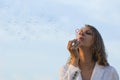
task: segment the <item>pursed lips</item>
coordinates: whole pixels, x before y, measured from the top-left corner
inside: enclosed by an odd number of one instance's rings
[[[83,41],[84,41],[84,38],[83,37],[79,37],[78,40]]]

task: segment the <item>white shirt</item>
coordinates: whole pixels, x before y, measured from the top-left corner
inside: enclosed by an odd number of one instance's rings
[[[111,66],[104,66],[98,65],[96,62],[94,69],[90,80],[119,80],[119,78],[118,74],[115,69]],[[81,70],[79,68],[72,65],[64,65],[60,70],[60,80],[82,80],[81,74]]]

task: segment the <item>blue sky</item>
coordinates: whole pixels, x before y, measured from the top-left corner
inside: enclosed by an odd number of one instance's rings
[[[72,39],[75,38],[75,34],[74,30],[81,27],[85,24],[90,24],[94,26],[98,29],[102,36],[103,37],[106,48],[106,52],[108,53],[108,60],[111,65],[114,66],[119,74],[120,76],[120,67],[119,63],[120,59],[119,57],[120,55],[119,51],[120,47],[120,23],[119,25],[120,17],[120,13],[119,9],[120,5],[119,6],[120,2],[119,0],[110,0],[112,1],[106,0],[0,0],[0,55],[0,80],[58,80],[58,76],[59,74],[58,72],[60,67],[65,64],[68,58],[69,54],[66,48],[67,42],[67,41]]]

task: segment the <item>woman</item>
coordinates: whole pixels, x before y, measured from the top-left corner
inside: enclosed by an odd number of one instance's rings
[[[111,66],[109,64],[106,58],[107,57],[106,54],[104,44],[102,38],[100,34],[96,28],[90,25],[85,25],[85,27],[84,27],[79,30],[77,30],[77,35],[76,39],[72,40],[68,42],[68,46],[67,47],[70,53],[70,58],[67,64],[60,69],[60,80],[119,80],[118,74],[117,73],[115,69]]]

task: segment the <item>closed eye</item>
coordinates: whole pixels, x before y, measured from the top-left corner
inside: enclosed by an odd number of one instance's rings
[[[92,35],[92,32],[88,31],[84,32],[88,35]]]
[[[92,33],[88,32],[85,33],[88,35],[92,35]]]

